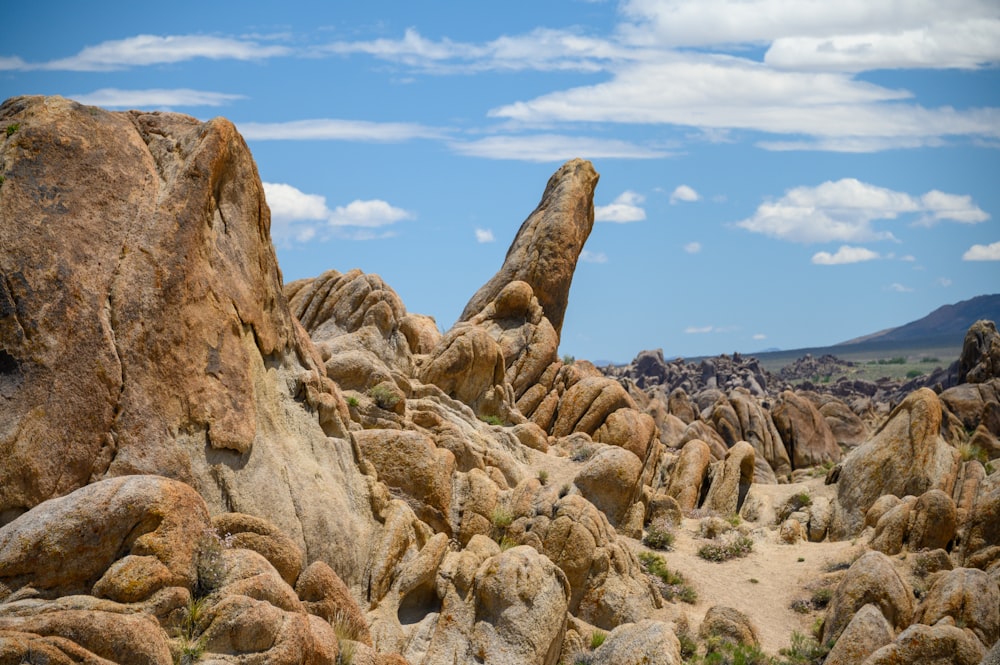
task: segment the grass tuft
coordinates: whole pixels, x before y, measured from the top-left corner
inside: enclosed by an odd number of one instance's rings
[[[748,536],[740,535],[734,538],[726,539],[720,543],[709,543],[699,548],[698,555],[702,558],[710,561],[719,562],[723,562],[735,558],[746,556],[753,550],[753,539]]]

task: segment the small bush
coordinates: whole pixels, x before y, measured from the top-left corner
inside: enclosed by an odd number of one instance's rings
[[[379,407],[386,410],[392,410],[395,405],[399,402],[399,397],[386,383],[381,383],[374,386],[367,391],[368,394]]]
[[[985,465],[989,461],[988,452],[978,446],[965,443],[967,444],[960,444],[958,448],[961,458],[964,461],[978,460]]]
[[[5,127],[7,128],[5,130],[6,137],[9,137],[21,128],[19,123],[13,123]]]
[[[669,523],[664,520],[658,520],[650,524],[642,541],[644,545],[653,549],[669,551],[671,549],[674,541],[674,535]]]
[[[193,594],[196,599],[200,599],[209,595],[223,584],[226,572],[222,552],[232,546],[232,537],[229,533],[224,539],[213,529],[208,527],[200,536],[195,552],[197,580]]]
[[[558,496],[562,498],[569,494],[571,490],[571,486],[568,482],[560,488]]]
[[[816,609],[822,609],[826,608],[832,598],[833,593],[831,589],[827,588],[817,589],[812,595],[811,602]]]
[[[918,369],[911,369],[906,374],[906,378],[911,379],[924,375],[924,372]]]
[[[591,635],[590,642],[590,647],[592,651],[598,648],[605,642],[607,635],[603,632],[599,630],[595,630]]]
[[[572,461],[577,462],[582,462],[591,458],[595,451],[593,447],[584,445],[574,450],[571,456]]]
[[[667,600],[677,599],[690,604],[697,602],[697,592],[688,584],[683,576],[668,569],[665,560],[661,555],[650,552],[642,552],[637,555],[647,573],[658,580],[658,585],[661,595]]]
[[[940,359],[936,357],[922,357],[920,360],[921,363],[939,363]]]
[[[566,354],[562,356],[562,360],[563,364],[567,365],[571,365],[575,363],[575,357],[572,355]]]
[[[539,470],[537,473],[537,479],[539,480],[540,484],[544,486],[547,485],[549,479],[549,475],[548,471],[544,470]]]
[[[832,643],[824,645],[819,643],[816,639],[803,635],[797,632],[792,632],[790,647],[779,649],[780,658],[776,661],[775,665],[822,665],[833,645]]]
[[[807,600],[801,599],[797,599],[791,603],[790,608],[794,611],[801,614],[807,614],[813,610],[813,606],[811,602]]]
[[[490,425],[497,426],[501,426],[504,424],[502,419],[496,415],[488,415],[481,417],[481,420],[485,422]]]
[[[491,514],[491,520],[492,524],[495,528],[504,529],[508,528],[513,523],[513,513],[506,509],[499,506],[495,508]]]
[[[346,401],[349,407],[355,408],[359,406],[360,402],[358,398],[353,395],[348,396]]]
[[[740,535],[721,543],[710,543],[702,546],[698,551],[698,555],[702,558],[710,561],[719,562],[723,562],[735,558],[746,556],[752,551],[753,545],[753,540],[748,536]]]
[[[772,665],[773,660],[757,647],[752,645],[737,644],[730,641],[716,638],[708,640],[706,644],[707,652],[702,662],[706,665]]]

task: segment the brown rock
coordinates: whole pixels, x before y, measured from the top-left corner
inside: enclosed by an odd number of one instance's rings
[[[961,550],[961,560],[965,566],[986,569],[1000,558],[1000,474],[995,472],[980,482],[975,501],[966,518]]]
[[[941,406],[936,395],[930,389],[919,389],[910,395],[895,409],[887,420],[871,439],[851,452],[843,463],[838,483],[838,508],[831,530],[831,538],[843,538],[855,534],[862,526],[865,514],[878,497],[886,494],[918,496],[931,489],[940,489],[949,495],[954,486],[959,465],[958,452],[944,441],[940,436]]]
[[[635,409],[635,403],[617,381],[602,377],[588,377],[580,380],[567,389],[559,402],[558,413],[551,432],[553,436],[560,437],[576,432],[584,432],[592,436],[613,412],[623,408]]]
[[[44,612],[27,616],[0,616],[0,655],[6,663],[32,662],[49,650],[55,655],[55,662],[114,663],[120,665],[170,665],[173,661],[166,637],[154,618],[142,614],[132,615],[98,611],[65,610]],[[9,652],[6,645],[10,632],[32,638],[18,640],[25,646],[16,644]]]
[[[603,644],[594,651],[592,663],[596,665],[681,665],[680,644],[671,626],[659,621],[646,620],[635,623],[629,623],[618,626],[608,634]]]
[[[783,391],[771,412],[777,430],[788,452],[793,469],[803,468],[840,461],[841,453],[837,442],[824,417],[808,399],[801,397],[790,391]]]
[[[613,447],[605,447],[592,457],[574,479],[574,483],[579,489],[582,495],[606,515],[611,524],[617,526],[621,524],[629,508],[635,500],[640,488],[638,484],[642,470],[642,464],[635,455],[621,448]]]
[[[652,417],[635,409],[623,408],[612,412],[593,435],[593,440],[599,442],[617,446],[630,451],[640,460],[646,460],[650,448],[658,439],[655,422]]]
[[[135,602],[166,586],[193,587],[196,579],[195,549],[201,536],[209,527],[208,513],[201,497],[184,483],[154,476],[128,476],[94,483],[63,497],[47,501],[0,529],[0,592],[6,587],[7,594],[28,584],[47,597],[88,592],[100,579],[103,583],[99,590]],[[124,554],[128,560],[107,573],[113,562]],[[151,573],[149,577],[134,575],[139,570]],[[124,585],[132,588],[127,594],[120,590]],[[132,578],[139,586],[125,585]]]
[[[682,511],[690,511],[697,507],[700,499],[702,486],[708,474],[709,466],[711,462],[711,453],[707,444],[700,440],[695,439],[684,445],[669,480],[666,490],[667,494],[676,499]]]
[[[0,344],[17,370],[4,375],[4,407],[0,411],[0,520],[6,522],[45,500],[108,477],[154,473],[188,482],[203,496],[213,514],[233,510],[265,517],[312,555],[342,561],[351,578],[360,578],[373,519],[347,507],[368,504],[368,486],[356,469],[348,442],[327,437],[345,433],[348,410],[336,387],[325,376],[321,357],[288,309],[273,248],[268,240],[270,217],[252,155],[232,124],[220,118],[205,122],[174,113],[110,113],[60,98],[22,97],[9,100],[0,108],[2,124],[19,123],[19,132],[3,138],[6,179],[0,199],[0,300],[3,313],[16,303],[17,317],[1,317]],[[332,530],[344,536],[336,541],[324,535]],[[44,403],[59,404],[59,409],[39,409]]]
[[[472,629],[470,644],[472,655],[484,663],[535,663],[539,665],[556,661],[560,650],[569,598],[569,587],[565,575],[546,557],[529,547],[515,547],[489,559],[478,568],[474,581],[475,624]]]
[[[710,486],[703,505],[710,510],[726,515],[738,514],[753,482],[755,458],[754,449],[746,442],[738,442],[729,451],[725,459],[713,465],[710,475]]]
[[[322,561],[316,561],[309,565],[298,578],[295,589],[307,612],[323,619],[333,625],[339,625],[344,633],[353,636],[356,641],[371,645],[371,639],[365,618],[349,590],[332,568]]]
[[[559,339],[528,283],[520,281],[513,281],[505,286],[483,310],[469,319],[469,323],[482,327],[497,342],[504,360],[506,380],[511,384],[516,398],[520,398],[528,388],[536,384],[543,373],[557,358]]]
[[[855,561],[847,571],[834,593],[829,605],[823,626],[822,643],[838,639],[855,613],[865,605],[870,603],[876,606],[889,623],[897,630],[909,625],[913,615],[912,591],[895,570],[887,557],[879,552],[868,552]]]
[[[997,330],[994,321],[980,320],[973,324],[966,333],[959,361],[958,383],[983,383],[994,378],[1000,378],[1000,334]]]
[[[224,513],[213,518],[212,522],[217,532],[227,543],[230,547],[249,549],[260,554],[271,563],[287,584],[294,585],[303,567],[303,554],[297,545],[268,521],[262,518],[238,513]]]
[[[450,451],[437,448],[430,438],[418,432],[395,430],[365,430],[353,433],[363,456],[374,465],[381,480],[391,488],[395,488],[413,501],[413,507],[418,516],[439,531],[451,531],[448,519],[452,486],[452,474],[455,469],[455,457]]]
[[[958,568],[941,574],[933,584],[916,616],[916,622],[933,625],[948,615],[956,624],[972,631],[984,645],[992,645],[1000,636],[1000,590],[995,582],[982,570],[966,568]]]
[[[866,441],[869,435],[869,428],[861,418],[853,412],[849,406],[837,398],[830,396],[824,396],[818,408],[820,413],[824,418],[832,433],[836,442],[843,447],[852,448]]]
[[[698,631],[699,637],[706,639],[710,637],[720,638],[735,644],[759,646],[758,631],[748,616],[736,609],[719,605],[715,605],[708,610]]]
[[[857,611],[844,630],[827,656],[824,665],[856,665],[880,648],[892,642],[894,637],[894,630],[874,604],[866,604]]]
[[[470,406],[478,414],[504,416],[514,402],[512,390],[506,382],[503,351],[486,330],[472,324],[459,324],[446,334],[428,357],[420,370],[419,377],[422,382],[437,385],[449,396]]]
[[[926,665],[978,665],[985,654],[985,649],[973,635],[952,625],[940,624],[933,626],[914,624],[902,632],[895,641],[879,649],[863,661],[862,665],[895,665],[904,663]]]
[[[931,490],[918,497],[914,505],[912,521],[909,527],[907,538],[908,547],[912,551],[927,549],[941,549],[946,547],[955,535],[957,526],[957,513],[955,505],[950,496],[939,490]]]
[[[560,334],[573,275],[577,261],[593,225],[593,194],[599,177],[589,161],[576,159],[566,163],[550,178],[539,205],[523,223],[509,249],[502,268],[468,302],[460,318],[462,322],[476,315],[512,281],[523,281],[529,285],[556,333]]]

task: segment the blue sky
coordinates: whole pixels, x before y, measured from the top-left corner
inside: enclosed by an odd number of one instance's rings
[[[521,222],[536,206],[548,178],[566,158],[588,157],[602,176],[595,197],[597,220],[573,282],[560,352],[594,360],[629,361],[639,350],[660,347],[670,357],[827,345],[917,319],[939,306],[1000,290],[1000,5],[994,0],[626,0],[622,2],[393,2],[89,3],[40,1],[29,11],[7,11],[0,27],[0,97],[53,93],[111,109],[159,109],[233,120],[253,151],[272,212],[272,231],[285,281],[356,267],[380,275],[400,294],[409,310],[434,316],[443,331],[451,326],[473,292],[497,270]]]

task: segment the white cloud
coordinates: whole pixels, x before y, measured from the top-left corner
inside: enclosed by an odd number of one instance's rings
[[[879,254],[875,252],[862,247],[854,247],[845,245],[840,247],[836,253],[832,254],[824,251],[816,253],[812,258],[811,263],[818,265],[836,265],[849,264],[873,260],[879,258]]]
[[[713,332],[715,330],[714,326],[709,325],[707,326],[690,326],[684,329],[684,333],[689,334],[704,334]]]
[[[758,341],[766,339],[767,337],[766,335],[761,333],[757,333],[752,336],[752,340],[753,339]]]
[[[645,199],[642,195],[630,190],[626,190],[615,199],[611,204],[604,206],[595,206],[595,221],[600,222],[626,223],[640,221],[646,218],[645,210],[641,206]]]
[[[691,187],[682,184],[675,188],[675,189],[670,196],[670,203],[674,204],[679,201],[690,202],[696,202],[702,197]]]
[[[937,190],[933,190],[921,196],[921,203],[927,214],[920,222],[929,226],[937,221],[944,220],[973,224],[989,220],[990,215],[973,204],[971,196],[948,194]]]
[[[537,162],[562,162],[575,157],[583,157],[589,159],[649,159],[669,156],[670,152],[638,145],[626,141],[573,136],[544,134],[540,135],[499,135],[472,141],[450,143],[451,149],[460,154],[493,159],[504,159]]]
[[[373,200],[354,200],[346,206],[338,206],[332,210],[328,218],[328,223],[332,226],[349,226],[371,228],[377,228],[413,218],[412,213],[393,206],[383,200],[375,199]]]
[[[932,0],[912,0],[902,3],[861,0],[840,0],[834,4],[826,0],[697,0],[627,0],[621,9],[628,21],[618,28],[623,39],[640,46],[659,45],[673,47],[772,43],[765,57],[773,65],[818,68],[845,67],[849,69],[919,66],[966,67],[998,58],[997,28],[993,25],[998,17],[996,5],[989,0],[953,0],[943,3]]]
[[[976,244],[972,246],[963,254],[962,259],[965,261],[1000,261],[1000,241],[988,245]]]
[[[440,138],[444,135],[441,130],[410,123],[384,123],[365,121],[334,119],[312,119],[277,123],[265,123],[247,122],[238,124],[238,129],[247,140],[336,140],[366,142],[402,142],[414,139],[429,138]]]
[[[276,244],[286,245],[315,239],[324,241],[333,235],[361,240],[382,238],[394,235],[389,231],[377,231],[373,230],[413,218],[414,214],[378,199],[353,201],[345,206],[338,206],[330,210],[324,196],[305,193],[288,184],[264,182],[266,200],[271,211],[271,235]]]
[[[953,282],[951,279],[942,277],[937,280],[937,282],[939,285],[946,288],[951,286]]]
[[[482,71],[559,70],[592,72],[604,69],[613,61],[636,57],[631,49],[609,40],[587,36],[576,31],[539,28],[523,34],[510,36],[506,35],[482,44],[456,42],[446,38],[437,41],[425,38],[415,28],[408,28],[400,39],[379,39],[367,41],[339,41],[321,47],[320,52],[344,55],[358,53],[367,54],[380,59],[403,64],[429,73],[469,73]]]
[[[778,70],[759,62],[727,55],[692,53],[659,53],[645,61],[616,65],[610,81],[558,91],[492,109],[489,115],[529,125],[574,122],[595,122],[692,127],[703,131],[744,130],[796,137],[788,140],[762,140],[757,144],[769,150],[826,150],[846,152],[871,152],[893,148],[936,146],[953,137],[968,137],[979,141],[1000,139],[1000,108],[957,109],[950,107],[928,108],[908,101],[913,95],[905,90],[891,89],[835,72],[803,72]]]
[[[876,230],[873,225],[876,221],[893,220],[904,214],[923,213],[935,219],[966,222],[987,220],[987,215],[972,203],[971,197],[952,195],[934,191],[916,199],[908,194],[865,183],[852,178],[846,178],[835,182],[827,181],[816,187],[803,186],[788,190],[780,200],[762,203],[753,216],[736,223],[738,227],[788,241],[805,243],[828,242],[865,242],[895,238],[891,232]]]
[[[478,243],[491,243],[495,241],[495,237],[491,229],[487,229],[475,228],[475,236]]]
[[[94,46],[88,46],[75,55],[43,63],[27,63],[19,58],[6,58],[0,61],[0,69],[74,71],[109,71],[125,69],[133,67],[176,63],[198,58],[214,59],[261,60],[272,57],[291,54],[291,50],[287,47],[275,45],[266,46],[254,41],[202,35],[176,35],[172,36],[138,35],[126,39],[106,41]]]
[[[913,292],[913,289],[899,283],[892,283],[886,288],[891,291],[901,293]]]
[[[691,254],[695,254],[701,252],[702,246],[700,242],[695,241],[685,244],[683,249],[687,253]]]
[[[585,261],[583,262],[602,264],[608,262],[608,258],[604,252],[591,252],[585,249],[580,253],[580,260]]]
[[[185,89],[164,89],[124,90],[112,88],[105,88],[90,93],[71,96],[74,100],[82,104],[113,108],[169,108],[183,106],[221,106],[247,97],[243,95]]]

